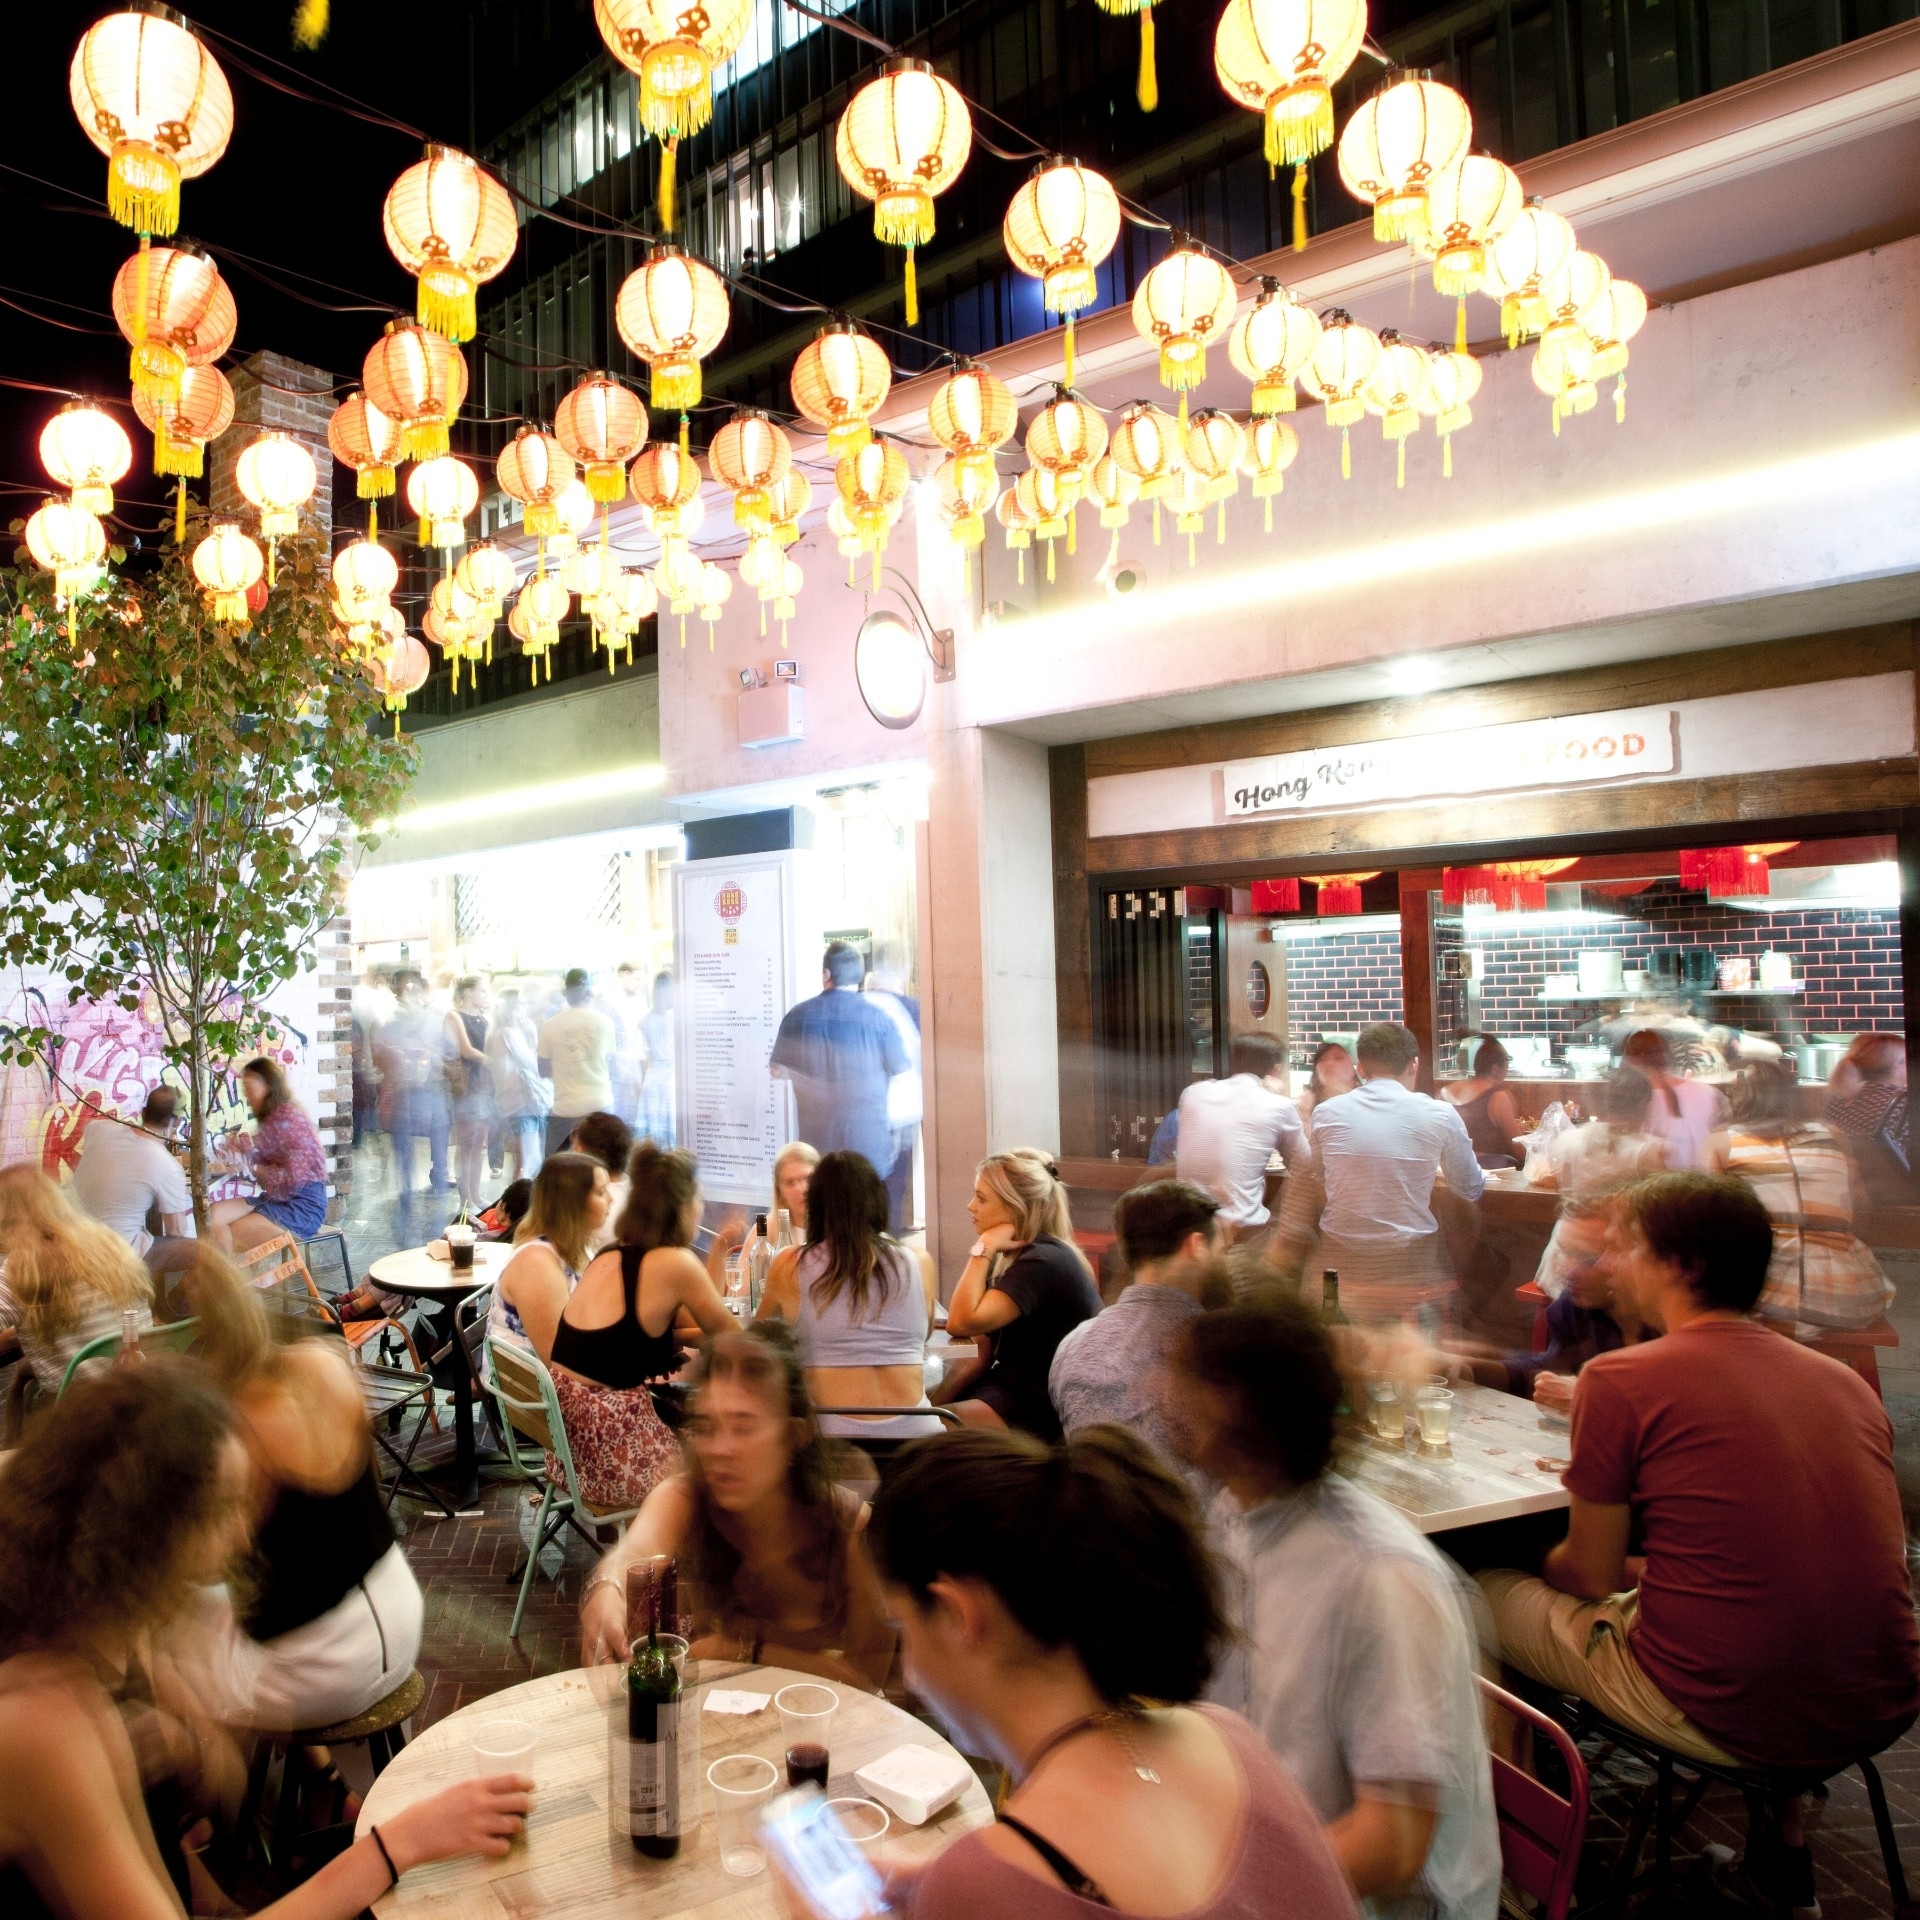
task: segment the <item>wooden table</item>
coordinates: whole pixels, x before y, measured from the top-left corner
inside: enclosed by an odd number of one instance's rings
[[[609,1666],[545,1676],[487,1697],[436,1723],[400,1753],[374,1784],[358,1821],[358,1833],[446,1784],[470,1776],[470,1732],[477,1721],[508,1716],[536,1723],[541,1735],[530,1766],[538,1785],[525,1836],[499,1861],[470,1856],[415,1869],[374,1904],[379,1920],[424,1914],[442,1920],[537,1920],[544,1916],[646,1916],[646,1920],[755,1920],[779,1912],[771,1873],[733,1878],[719,1864],[705,1767],[722,1755],[751,1751],[782,1764],[779,1715],[771,1705],[747,1717],[687,1710],[682,1725],[700,1730],[701,1820],[670,1863],[645,1859],[611,1824],[608,1809],[609,1727],[619,1704],[625,1669]],[[831,1735],[831,1795],[858,1793],[851,1770],[905,1743],[951,1751],[937,1733],[880,1698],[836,1685],[840,1700]],[[894,1823],[885,1845],[911,1857],[932,1858],[965,1832],[992,1822],[991,1803],[975,1778],[958,1801],[921,1829]],[[818,1678],[782,1669],[696,1661],[688,1669],[687,1693],[697,1702],[713,1684],[771,1695],[786,1685]]]
[[[1456,1387],[1448,1446],[1437,1451],[1420,1447],[1413,1408],[1408,1407],[1406,1443],[1394,1446],[1366,1434],[1342,1440],[1335,1469],[1405,1513],[1422,1533],[1430,1534],[1569,1507],[1569,1496],[1560,1478],[1570,1451],[1566,1426],[1542,1427],[1540,1411],[1533,1402],[1485,1386]],[[1559,1463],[1548,1470],[1535,1464],[1543,1458]]]
[[[481,1286],[495,1283],[516,1249],[504,1242],[479,1242],[474,1249],[474,1266],[457,1274],[449,1262],[433,1258],[425,1246],[397,1251],[374,1261],[367,1271],[368,1282],[384,1291],[429,1300],[452,1309]],[[455,1506],[461,1509],[473,1508],[479,1492],[473,1416],[475,1387],[472,1364],[455,1328],[459,1365],[454,1369],[455,1431]]]

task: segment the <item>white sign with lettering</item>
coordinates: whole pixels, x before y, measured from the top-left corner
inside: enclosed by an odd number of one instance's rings
[[[1228,763],[1223,767],[1225,816],[1313,814],[1343,808],[1638,778],[1671,772],[1675,766],[1674,711],[1651,708],[1518,723],[1303,751]]]

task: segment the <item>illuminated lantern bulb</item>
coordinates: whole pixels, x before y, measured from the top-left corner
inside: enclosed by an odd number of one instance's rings
[[[647,574],[637,570],[628,570],[621,573],[615,585],[614,591],[621,631],[628,636],[634,635],[645,621],[655,616],[658,603],[657,589]]]
[[[75,640],[74,600],[92,589],[104,570],[107,548],[105,531],[96,515],[72,502],[50,499],[28,519],[24,531],[25,545],[37,565],[54,576],[56,602],[65,602],[69,643]]]
[[[1379,361],[1382,349],[1379,337],[1338,308],[1322,316],[1322,331],[1303,376],[1303,384],[1321,401],[1328,425],[1342,429],[1342,478],[1351,478],[1349,430],[1365,413],[1364,390]]]
[[[440,642],[451,653],[467,652],[472,657],[477,657],[481,643],[488,635],[492,621],[483,615],[479,602],[452,576],[444,576],[433,584],[428,611],[422,618],[423,631],[430,615],[442,630]]]
[[[136,388],[132,396],[133,411],[154,437],[154,473],[196,478],[203,474],[205,445],[225,432],[233,419],[234,397],[226,376],[216,365],[185,367],[176,400],[164,403]]]
[[[856,450],[870,439],[869,420],[889,396],[893,371],[885,353],[865,331],[851,322],[835,322],[823,327],[795,359],[789,384],[795,406],[802,416],[826,432],[828,451],[838,457]]]
[[[1112,435],[1111,450],[1119,464],[1141,482],[1142,497],[1151,498],[1166,490],[1185,465],[1181,431],[1174,418],[1152,403],[1138,402],[1126,406]]]
[[[761,410],[745,409],[735,413],[716,433],[709,447],[709,461],[714,477],[732,493],[735,524],[752,532],[764,532],[771,526],[771,491],[791,468],[792,452],[789,436]]]
[[[1036,414],[1027,431],[1025,448],[1030,464],[1053,471],[1061,484],[1062,496],[1070,502],[1079,498],[1092,465],[1108,449],[1109,433],[1101,413],[1063,388],[1057,388],[1055,398]]]
[[[1093,464],[1088,477],[1086,496],[1097,506],[1101,527],[1115,529],[1127,524],[1130,508],[1141,496],[1141,481],[1109,451]]]
[[[1009,388],[985,367],[969,362],[956,367],[935,390],[928,407],[928,426],[936,442],[960,461],[993,476],[995,451],[1011,439],[1018,426],[1018,408]]]
[[[144,235],[170,236],[178,225],[180,183],[209,169],[225,151],[232,130],[233,105],[227,81],[217,62],[183,19],[159,6],[134,5],[107,15],[87,30],[74,53],[69,76],[71,102],[85,136],[109,158],[108,207],[114,220]]]
[[[1073,502],[1068,498],[1059,475],[1052,469],[1029,467],[1016,476],[1014,489],[1034,534],[1045,545],[1048,583],[1055,580],[1055,550],[1057,541],[1063,536],[1071,537],[1072,527],[1071,511]]]
[[[1132,306],[1133,322],[1141,336],[1159,347],[1159,381],[1180,393],[1183,428],[1187,392],[1205,382],[1207,346],[1227,337],[1236,305],[1234,282],[1226,268],[1196,246],[1177,246],[1148,272],[1137,289]]]
[[[949,456],[931,477],[935,500],[944,529],[955,544],[967,548],[980,546],[985,536],[985,514],[994,509],[1001,494],[1000,482],[990,466],[985,469],[958,456]]]
[[[931,242],[935,232],[934,198],[955,182],[969,157],[972,137],[971,115],[961,94],[925,61],[897,57],[884,62],[879,75],[856,93],[841,116],[834,146],[839,172],[854,192],[874,202],[874,233],[881,242],[906,248],[906,325],[917,326],[919,319],[914,250]]]
[[[738,564],[739,576],[743,584],[755,587],[763,598],[768,597],[769,591],[778,582],[785,564],[785,552],[765,533],[750,538]]]
[[[1536,388],[1551,400],[1553,431],[1557,438],[1563,419],[1590,411],[1598,399],[1594,371],[1599,353],[1583,329],[1566,329],[1550,338],[1543,337],[1533,353],[1532,378]]]
[[[1018,580],[1024,585],[1024,556],[1031,547],[1034,522],[1016,484],[1002,490],[996,505],[995,514],[1003,529],[1007,549],[1016,553]]]
[[[1284,473],[1297,457],[1299,449],[1298,435],[1291,424],[1272,416],[1256,416],[1248,427],[1245,447],[1241,457],[1241,470],[1250,477],[1252,495],[1264,503],[1264,531],[1272,532],[1272,496],[1284,490]]]
[[[1198,533],[1203,529],[1206,509],[1211,502],[1209,482],[1189,468],[1183,468],[1165,496],[1167,505],[1174,515],[1176,530],[1189,538],[1189,568],[1196,564],[1196,543]]]
[[[732,577],[713,563],[706,563],[701,566],[696,582],[695,597],[699,618],[708,626],[710,651],[714,649],[716,629],[723,609],[732,592]]]
[[[865,550],[872,553],[876,587],[879,579],[880,554],[884,551],[889,530],[905,499],[910,477],[904,453],[890,442],[870,440],[866,445],[843,457],[836,466],[836,487]]]
[[[570,611],[570,596],[563,581],[555,574],[536,574],[525,583],[515,607],[526,625],[523,641],[529,654],[534,678],[539,678],[539,656],[548,655],[560,636],[560,627]],[[551,661],[549,656],[545,677],[551,680]]]
[[[1296,410],[1295,381],[1307,363],[1320,334],[1320,323],[1311,310],[1300,305],[1279,279],[1263,276],[1254,305],[1234,324],[1227,343],[1230,363],[1254,384],[1250,408],[1256,416]]]
[[[684,412],[702,399],[701,361],[716,348],[727,331],[729,307],[726,285],[711,268],[664,241],[651,247],[644,262],[624,281],[615,298],[615,326],[627,348],[649,366],[651,402],[658,408]]]
[[[1417,431],[1429,384],[1429,355],[1424,348],[1389,329],[1381,334],[1381,354],[1362,391],[1366,409],[1382,418],[1383,437],[1397,444],[1397,486],[1404,487],[1406,437]]]
[[[1334,144],[1334,116],[1331,88],[1348,70],[1365,40],[1367,24],[1366,0],[1230,0],[1216,28],[1215,71],[1228,96],[1240,106],[1264,115],[1264,154],[1271,168],[1295,164],[1296,242],[1304,245],[1302,193],[1305,163]]]
[[[693,608],[699,571],[702,564],[681,540],[664,543],[653,573],[653,579],[658,599],[675,612],[683,613]]]
[[[1511,226],[1487,246],[1480,290],[1501,303],[1501,326],[1511,348],[1542,331],[1552,315],[1543,290],[1569,263],[1577,246],[1573,227],[1563,217],[1548,210],[1537,197],[1529,197]]]
[[[375,541],[363,540],[351,543],[335,554],[332,566],[332,587],[337,609],[345,625],[356,626],[372,620],[387,606],[398,583],[398,565],[393,555]]]
[[[406,458],[428,460],[449,450],[448,426],[457,416],[468,392],[468,372],[464,356],[447,337],[404,318],[390,322],[363,362],[363,385],[366,397],[378,411],[401,426]]]
[[[1517,222],[1526,201],[1517,175],[1503,162],[1487,154],[1468,154],[1427,183],[1427,232],[1415,241],[1416,251],[1430,254],[1434,261],[1432,279],[1436,292],[1458,300],[1455,350],[1466,351],[1465,294],[1484,288],[1488,248]]]
[[[620,572],[618,562],[610,552],[597,546],[586,546],[567,557],[562,570],[562,580],[567,589],[578,596],[584,606],[609,591]]]
[[[300,510],[311,498],[317,484],[317,466],[306,448],[286,433],[275,430],[264,433],[240,453],[235,469],[235,482],[242,495],[259,510],[261,535],[267,542],[267,579],[269,586],[276,584],[276,540],[297,532]]]
[[[431,657],[422,641],[406,631],[403,621],[395,632],[390,626],[381,635],[381,642],[362,664],[363,674],[375,691],[381,695],[387,708],[396,714],[394,730],[398,731],[398,711],[404,707],[407,698],[423,686],[431,671]]]
[[[132,450],[128,435],[111,416],[89,402],[73,401],[56,413],[42,431],[38,447],[44,469],[57,485],[67,488],[75,506],[99,517],[113,511],[113,484],[123,478],[131,466]]]
[[[454,341],[469,341],[476,332],[476,288],[502,271],[514,253],[518,229],[513,202],[505,187],[468,155],[448,146],[427,144],[423,158],[402,172],[385,199],[383,221],[388,246],[404,269],[418,279],[417,315],[422,324]]]
[[[1225,501],[1238,491],[1239,465],[1245,446],[1245,431],[1231,415],[1219,409],[1205,409],[1192,416],[1184,441],[1185,461],[1188,472],[1202,483],[1207,499],[1219,502],[1217,539],[1224,544],[1226,534]]]
[[[1611,283],[1610,271],[1600,257],[1577,247],[1565,267],[1542,285],[1541,292],[1551,316],[1543,333],[1543,340],[1571,331],[1587,333],[1580,316],[1605,298]]]
[[[576,475],[560,492],[555,503],[560,528],[547,544],[549,556],[564,558],[576,550],[580,537],[590,528],[594,517],[595,506],[583,480]]]
[[[623,500],[627,489],[626,465],[646,443],[650,425],[646,409],[636,394],[604,373],[589,373],[562,399],[554,414],[554,435],[566,452],[582,467],[589,494],[596,503],[607,505]]]
[[[256,542],[233,522],[216,522],[209,534],[198,543],[191,556],[191,570],[203,590],[210,616],[218,622],[245,627],[249,624],[249,592],[263,577],[266,562]]]
[[[807,476],[799,468],[791,467],[781,480],[768,490],[768,508],[770,531],[783,547],[792,545],[799,539],[800,520],[811,504],[812,488]]]
[[[1104,176],[1059,155],[1041,163],[1016,193],[1003,222],[1003,243],[1015,268],[1042,281],[1044,309],[1065,317],[1064,384],[1072,385],[1074,374],[1074,316],[1099,299],[1098,269],[1110,255],[1119,237],[1121,215],[1117,193]]]
[[[1580,321],[1597,350],[1590,376],[1595,380],[1616,375],[1615,402],[1616,423],[1624,422],[1626,389],[1625,372],[1629,361],[1628,343],[1642,329],[1649,309],[1644,291],[1635,283],[1614,277],[1604,295],[1581,313]]]
[[[130,375],[134,388],[168,405],[175,401],[187,366],[212,364],[232,347],[238,323],[234,297],[209,256],[189,244],[144,248],[122,264],[113,281],[110,301],[116,325],[131,347]]]
[[[483,542],[469,547],[455,566],[453,577],[458,586],[475,601],[483,618],[490,624],[501,619],[506,600],[513,594],[517,581],[517,572],[511,557],[501,548],[491,542]]]
[[[476,475],[466,463],[449,455],[417,463],[408,476],[407,504],[420,521],[420,545],[448,550],[465,542],[465,522],[478,506],[479,487]]]
[[[643,507],[650,529],[663,539],[688,535],[699,526],[702,514],[699,470],[691,455],[673,441],[650,443],[634,461],[629,478],[635,500]]]
[[[562,531],[558,502],[561,491],[575,478],[573,461],[554,436],[531,427],[521,429],[503,449],[496,462],[496,476],[503,491],[523,504],[525,531],[541,540]]]
[[[403,425],[384,414],[359,391],[354,391],[336,407],[329,421],[328,438],[334,457],[356,474],[356,495],[369,501],[390,496],[395,492],[395,470],[406,455]]]
[[[1427,184],[1467,155],[1472,130],[1471,113],[1461,94],[1422,71],[1396,73],[1354,112],[1340,136],[1337,165],[1343,185],[1355,198],[1374,207],[1373,229],[1376,240],[1425,242],[1429,230]]]
[[[1443,446],[1443,477],[1451,478],[1451,435],[1472,423],[1471,402],[1478,393],[1483,379],[1480,363],[1466,352],[1457,349],[1450,351],[1435,347],[1429,353],[1427,390],[1420,402],[1421,410],[1432,415]]]

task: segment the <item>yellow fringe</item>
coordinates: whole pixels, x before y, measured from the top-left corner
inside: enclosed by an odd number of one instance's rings
[[[1397,441],[1397,477],[1396,484],[1397,488],[1403,489],[1405,482],[1405,456],[1406,442],[1404,437]]]
[[[478,328],[474,282],[443,267],[425,270],[419,280],[415,314],[422,325],[456,343],[472,340]]]
[[[1618,379],[1615,391],[1615,410],[1616,424],[1623,424],[1626,416],[1626,383],[1624,372]]]
[[[905,251],[905,320],[908,327],[918,327],[920,318],[917,282],[915,249],[910,244]]]
[[[1151,2],[1140,9],[1140,48],[1137,93],[1138,104],[1143,112],[1153,113],[1159,104],[1153,7]]]
[[[687,414],[683,411],[680,416],[678,441],[679,449],[683,459],[690,459],[689,419]]]
[[[1295,161],[1292,184],[1292,245],[1295,252],[1304,251],[1308,242],[1308,228],[1306,199],[1308,184],[1307,160],[1302,159]]]
[[[1272,495],[1267,495],[1264,502],[1264,530],[1267,534],[1271,534],[1273,526]]]
[[[309,50],[318,47],[327,35],[329,23],[329,0],[299,0],[292,27],[292,38],[295,45]]]
[[[178,229],[181,178],[177,162],[156,148],[132,142],[109,159],[109,212],[117,222],[138,232],[144,244],[149,236],[169,237]]]
[[[1065,318],[1064,329],[1064,384],[1071,388],[1074,377],[1075,343],[1075,321],[1073,313],[1069,313]]]
[[[1341,460],[1343,480],[1351,480],[1350,429],[1342,426],[1342,453]]]
[[[1451,438],[1450,434],[1443,437],[1443,478],[1448,479],[1452,478]]]
[[[370,499],[368,503],[368,539],[370,544],[378,544],[377,501]]]
[[[184,545],[186,534],[187,497],[184,476],[177,482],[175,521],[175,545]]]
[[[674,232],[676,223],[676,208],[677,136],[671,136],[663,142],[658,199],[659,215],[663,232],[670,235]]]

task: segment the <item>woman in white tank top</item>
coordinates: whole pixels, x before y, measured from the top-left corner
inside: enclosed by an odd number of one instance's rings
[[[926,1398],[924,1364],[936,1287],[933,1265],[926,1255],[889,1238],[887,1191],[877,1171],[858,1153],[838,1152],[825,1156],[813,1171],[808,1200],[809,1244],[780,1255],[770,1272],[758,1317],[781,1317],[793,1327],[812,1396],[819,1407],[929,1408],[928,1413],[893,1416],[825,1415],[822,1431],[848,1438],[911,1438],[940,1431]]]

